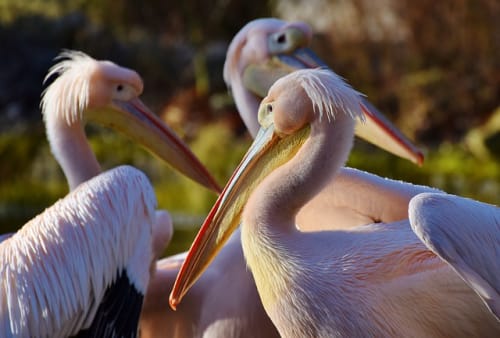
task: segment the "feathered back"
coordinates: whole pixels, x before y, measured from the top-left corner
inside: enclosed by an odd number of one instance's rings
[[[89,325],[108,285],[117,278],[117,274],[126,269],[130,280],[138,290],[145,292],[149,278],[149,264],[145,263],[151,260],[151,235],[156,205],[155,195],[149,182],[143,173],[129,166],[122,166],[104,173],[84,183],[66,197],[32,220],[14,235],[0,244],[0,336],[68,336]]]
[[[44,80],[45,83],[51,77],[58,75],[52,84],[46,88],[42,95],[41,106],[45,120],[48,112],[57,112],[57,114],[64,114],[62,118],[70,125],[82,119],[82,114],[88,104],[89,98],[89,89],[91,70],[97,66],[98,62],[83,52],[67,50],[61,53],[56,59],[61,61],[50,68],[48,73]]]
[[[337,114],[348,114],[354,119],[365,120],[365,116],[362,110],[361,104],[362,104],[361,98],[362,94],[355,90],[349,85],[339,76],[330,69],[308,69],[298,70],[276,81],[298,81],[312,102],[314,111],[319,114],[320,122],[324,114],[329,122],[335,119]]]

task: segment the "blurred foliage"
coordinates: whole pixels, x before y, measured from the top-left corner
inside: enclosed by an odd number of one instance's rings
[[[42,81],[53,59],[62,48],[82,50],[97,58],[107,59],[139,71],[145,82],[144,100],[181,134],[221,184],[225,182],[250,143],[249,137],[242,133],[242,126],[222,80],[222,67],[227,46],[234,35],[250,20],[260,17],[277,16],[287,20],[303,20],[312,25],[315,32],[313,48],[335,71],[347,79],[354,87],[367,94],[370,100],[418,144],[427,147],[427,158],[423,167],[419,168],[358,141],[348,165],[381,175],[418,184],[432,185],[449,192],[497,204],[500,199],[500,24],[500,2],[496,0],[458,0],[454,1],[366,0],[254,0],[188,0],[177,2],[158,0],[137,1],[131,0],[102,1],[94,0],[0,0],[0,160],[0,232],[12,231],[67,193],[66,182],[47,145],[38,107]],[[198,226],[216,198],[212,193],[177,174],[128,140],[95,126],[87,129],[92,146],[104,168],[111,168],[120,164],[131,164],[146,172],[154,184],[160,207],[172,212],[176,226],[174,240],[168,249],[169,254],[185,249],[194,235],[193,226]]]
[[[444,141],[458,142],[469,129],[482,124],[500,104],[500,16],[500,2],[496,0],[419,1],[403,0],[368,1],[364,0],[342,1],[316,0],[316,6],[311,6],[309,1],[297,0],[291,2],[279,1],[278,12],[290,19],[307,21],[314,27],[316,34],[315,48],[324,60],[356,88],[367,94],[371,101],[399,125],[407,135],[428,145],[437,145]]]
[[[268,15],[272,6],[273,1],[264,0],[244,1],[216,0],[209,2],[202,0],[174,1],[148,0],[141,2],[130,0],[103,1],[97,0],[31,0],[27,1],[11,0],[0,0],[0,22],[11,23],[20,17],[28,15],[41,15],[51,18],[56,18],[75,11],[83,12],[96,24],[105,25],[111,28],[114,34],[123,38],[129,38],[138,30],[151,35],[160,35],[164,34],[170,39],[182,40],[187,38],[196,42],[218,35],[230,39],[234,35],[231,33],[240,29],[242,20],[248,21],[253,18]]]

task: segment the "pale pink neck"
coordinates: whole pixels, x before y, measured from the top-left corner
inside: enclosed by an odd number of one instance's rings
[[[69,126],[66,121],[59,119],[57,114],[51,114],[46,122],[46,127],[47,135],[53,154],[60,165],[65,175],[69,185],[70,190],[74,190],[79,184],[97,175],[101,172],[100,166],[94,154],[91,149],[86,137],[82,123],[75,123]]]
[[[253,94],[246,89],[242,81],[242,76],[235,76],[231,81],[231,89],[233,97],[240,115],[247,129],[253,138],[257,135],[257,133],[260,128],[257,118],[258,108],[259,108],[260,100]]]
[[[253,228],[266,227],[265,233],[296,231],[295,217],[301,207],[314,197],[333,177],[345,163],[352,146],[353,139],[354,121],[350,116],[342,115],[330,123],[322,123],[316,122],[311,125],[311,132],[308,139],[292,160],[291,160],[275,170],[255,189],[246,205],[243,216],[243,224]]]

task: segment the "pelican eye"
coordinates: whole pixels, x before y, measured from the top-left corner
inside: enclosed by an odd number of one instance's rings
[[[118,92],[121,92],[124,88],[125,87],[121,84],[118,84],[116,88]]]
[[[258,120],[260,125],[263,126],[267,126],[271,123],[273,122],[273,107],[272,103],[265,103],[260,106],[258,113]]]
[[[293,53],[299,48],[308,46],[310,42],[310,38],[307,32],[300,28],[291,26],[281,31],[271,34],[268,39],[268,43],[269,53],[272,55]]]
[[[283,33],[279,34],[276,38],[276,41],[281,44],[286,43],[286,35]]]
[[[275,33],[270,36],[269,43],[269,49],[271,54],[289,53],[293,51],[296,47],[294,41],[294,32],[288,28],[287,30],[280,32]]]

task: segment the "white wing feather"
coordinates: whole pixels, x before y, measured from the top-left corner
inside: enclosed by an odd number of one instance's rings
[[[0,336],[66,336],[74,334],[90,325],[94,314],[107,287],[116,279],[118,272],[126,269],[129,278],[138,290],[145,292],[149,279],[149,264],[131,264],[145,257],[151,259],[152,225],[155,217],[156,199],[149,181],[140,171],[128,166],[122,166],[104,173],[83,184],[28,223],[14,235],[0,243]]]
[[[496,317],[500,319],[500,208],[495,206],[452,195],[442,194],[425,193],[417,196],[410,201],[409,215],[412,228],[419,238],[433,251],[450,265],[483,300]]]

